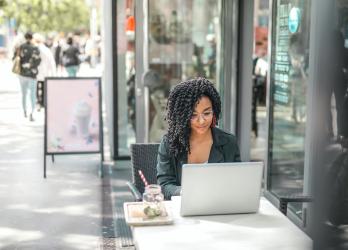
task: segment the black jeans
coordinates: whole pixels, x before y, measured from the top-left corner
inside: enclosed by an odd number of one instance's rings
[[[44,81],[37,81],[37,89],[36,89],[37,103],[41,106],[39,107],[44,107]]]

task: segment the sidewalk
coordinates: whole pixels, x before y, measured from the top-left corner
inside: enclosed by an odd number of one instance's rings
[[[47,179],[43,179],[43,136],[44,110],[35,113],[35,122],[31,122],[23,116],[21,108],[21,97],[17,77],[10,73],[11,63],[0,61],[0,73],[2,80],[0,84],[0,109],[1,113],[0,124],[0,155],[0,249],[62,249],[66,250],[75,249],[105,249],[105,245],[114,246],[112,234],[115,228],[113,221],[113,200],[111,200],[111,193],[114,189],[110,183],[115,183],[108,174],[112,172],[107,165],[104,169],[105,178],[100,178],[98,174],[100,155],[73,155],[55,156],[55,163],[51,163],[51,158],[47,156]],[[108,243],[104,243],[107,237]]]

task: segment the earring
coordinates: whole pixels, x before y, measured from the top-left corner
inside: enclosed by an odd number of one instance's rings
[[[211,123],[210,127],[213,128],[216,126],[216,117],[217,116],[213,115],[212,123]]]

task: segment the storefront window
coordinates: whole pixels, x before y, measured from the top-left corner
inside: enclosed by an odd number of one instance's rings
[[[308,81],[309,43],[310,29],[309,31],[310,9],[310,1],[292,0],[279,0],[274,2],[273,21],[271,63],[270,84],[270,114],[268,172],[268,189],[277,196],[292,194],[302,194],[304,185],[304,162],[305,154],[304,150],[306,137],[305,132],[307,113],[307,109],[306,97]],[[300,203],[292,206],[292,208],[298,215],[301,215],[302,208]]]
[[[268,49],[268,34],[269,30],[268,25],[269,13],[268,4],[269,0],[264,0],[254,3],[254,36],[253,57],[252,86],[252,113],[251,122],[252,126],[251,137],[251,144],[250,158],[254,161],[264,161],[266,154],[267,143],[266,132],[267,114],[266,105],[267,79],[269,70]]]
[[[220,89],[219,73],[220,71],[221,25],[221,1],[209,0],[177,0],[173,1],[163,0],[149,0],[148,37],[148,57],[149,71],[146,75],[145,84],[149,89],[149,101],[150,105],[149,110],[150,117],[149,134],[149,141],[154,142],[160,141],[167,128],[164,120],[166,103],[169,92],[174,86],[182,81],[195,77],[205,77],[215,83],[217,88]]]
[[[116,120],[118,129],[118,156],[129,156],[129,148],[130,144],[135,142],[135,65],[135,26],[134,3],[132,0],[118,0],[117,3],[117,50],[117,88],[118,96],[114,98],[117,100],[118,116]]]

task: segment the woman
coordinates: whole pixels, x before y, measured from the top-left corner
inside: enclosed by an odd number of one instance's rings
[[[24,117],[27,117],[27,99],[29,93],[29,99],[31,103],[31,111],[29,115],[29,119],[32,123],[34,120],[34,114],[36,102],[36,86],[37,84],[36,79],[38,72],[38,68],[41,62],[40,50],[34,45],[32,40],[33,36],[31,32],[27,32],[25,35],[26,42],[20,46],[18,51],[20,58],[20,71],[19,76],[20,84],[22,95],[22,105],[23,109]]]
[[[63,51],[63,55],[62,58],[63,64],[67,72],[69,77],[76,77],[79,67],[80,62],[79,55],[80,53],[78,49],[74,44],[73,46],[73,39],[72,37],[68,37],[67,42],[67,48]]]
[[[240,154],[236,139],[234,135],[227,133],[215,127],[220,117],[221,109],[221,102],[220,97],[217,91],[209,80],[202,78],[197,78],[180,83],[172,90],[169,96],[167,106],[167,115],[166,119],[169,125],[167,134],[163,136],[159,149],[158,155],[157,174],[157,179],[162,188],[166,200],[169,199],[174,195],[180,195],[181,187],[181,172],[183,164],[190,163],[198,163],[235,162],[240,161]]]

